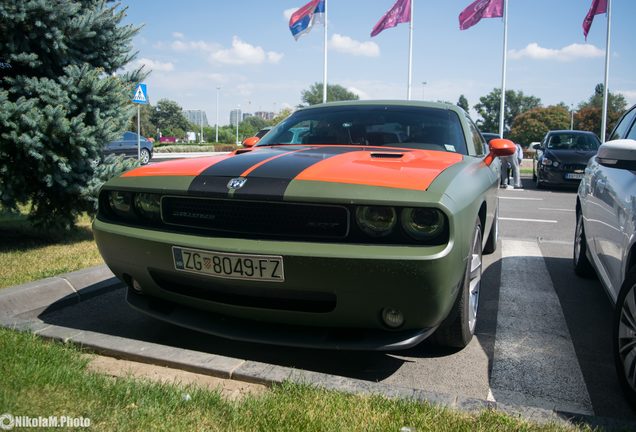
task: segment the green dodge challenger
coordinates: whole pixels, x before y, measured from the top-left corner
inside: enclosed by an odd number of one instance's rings
[[[161,320],[230,339],[284,345],[336,349],[389,350],[409,348],[430,336],[443,345],[462,348],[469,343],[476,328],[483,253],[493,252],[497,246],[499,165],[496,157],[514,154],[515,144],[499,138],[490,142],[489,154],[479,131],[464,111],[450,104],[395,101],[355,101],[323,104],[296,111],[257,142],[246,140],[247,147],[227,155],[165,162],[134,169],[106,183],[99,194],[99,213],[92,226],[100,252],[113,273],[127,284],[127,301],[133,308]]]

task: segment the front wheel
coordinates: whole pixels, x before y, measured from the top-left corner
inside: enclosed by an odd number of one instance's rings
[[[582,212],[578,212],[575,233],[573,252],[573,260],[574,270],[577,275],[582,277],[589,278],[594,275],[594,270],[591,263],[588,258],[587,253],[587,244],[583,221],[583,217]]]
[[[541,182],[540,176],[538,172],[537,172],[535,176],[535,184],[537,189],[543,189],[544,187]]]
[[[625,395],[632,407],[636,408],[636,268],[633,268],[628,274],[622,286],[618,297],[614,314],[613,342],[615,365],[619,381]]]
[[[140,151],[140,157],[139,162],[140,160],[141,165],[145,165],[149,163],[150,159],[150,153],[148,149],[142,148]]]
[[[469,258],[467,263],[463,281],[454,304],[448,316],[433,335],[433,339],[440,345],[457,348],[464,348],[471,342],[476,327],[482,271],[482,236],[480,219],[477,219],[473,232]]]

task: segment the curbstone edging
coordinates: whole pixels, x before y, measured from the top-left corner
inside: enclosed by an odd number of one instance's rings
[[[542,424],[551,423],[565,425],[580,422],[597,427],[620,428],[636,428],[636,422],[563,412],[530,406],[508,404],[473,398],[457,396],[333,375],[194,351],[89,331],[48,324],[37,319],[40,312],[59,309],[123,287],[123,283],[116,278],[106,266],[102,265],[0,290],[0,327],[30,332],[47,339],[76,344],[82,348],[112,357],[179,369],[224,378],[262,384],[269,386],[287,381],[351,394],[378,395],[390,398],[412,400],[468,412],[476,412],[486,409],[493,409]]]

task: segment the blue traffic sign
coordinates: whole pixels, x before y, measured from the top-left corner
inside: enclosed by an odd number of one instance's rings
[[[148,104],[149,102],[148,103],[147,89],[146,84],[142,83],[139,83],[134,93],[134,96],[132,100],[133,103],[142,104]]]

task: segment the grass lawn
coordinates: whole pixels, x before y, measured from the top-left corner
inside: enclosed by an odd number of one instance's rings
[[[564,431],[578,429],[553,425],[539,426],[490,410],[473,415],[460,413],[416,402],[391,400],[379,396],[367,397],[349,395],[292,384],[277,385],[263,395],[246,397],[238,402],[222,399],[219,393],[194,387],[182,387],[129,378],[115,379],[86,370],[87,360],[76,347],[41,340],[33,335],[0,329],[0,411],[17,416],[64,416],[89,418],[93,430],[163,430],[250,431],[400,431],[404,426],[413,431]]]
[[[78,229],[68,234],[60,240],[45,239],[32,229],[26,218],[25,213],[15,214],[0,213],[0,269],[0,288],[3,288],[104,263],[92,238],[91,221],[89,217],[83,216],[78,222]]]

